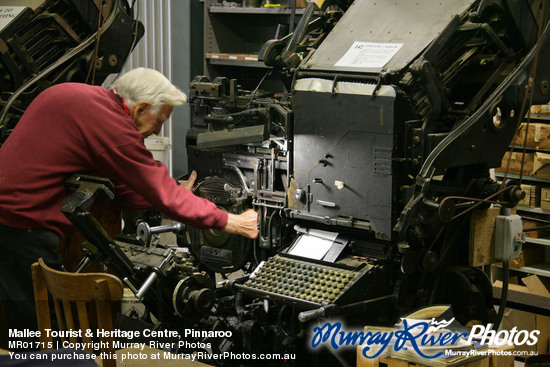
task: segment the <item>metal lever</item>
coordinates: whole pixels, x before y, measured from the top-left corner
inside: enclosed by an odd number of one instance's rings
[[[336,306],[337,305],[331,304],[324,306],[317,309],[306,311],[300,312],[298,316],[298,320],[303,323],[304,322],[324,316],[332,311]]]
[[[158,277],[160,275],[165,275],[162,269],[166,269],[166,265],[169,264],[173,257],[176,251],[170,250],[167,254],[165,258],[159,266],[154,268],[154,271],[151,272],[146,279],[139,289],[137,289],[132,285],[132,281],[128,278],[124,278],[124,280],[130,287],[134,293],[136,297],[141,301],[146,293],[147,293]],[[160,226],[154,228],[167,227],[169,226]]]
[[[150,240],[153,234],[156,234],[168,232],[172,232],[177,233],[184,229],[183,223],[175,222],[169,225],[163,225],[159,226],[151,227],[145,222],[140,222],[137,228],[137,236],[136,238],[140,241],[147,244]]]
[[[153,284],[158,277],[158,275],[156,272],[152,272],[147,278],[143,284],[135,294],[136,298],[140,300],[142,299],[145,294]]]
[[[93,260],[89,257],[87,256],[83,256],[85,257],[77,264],[77,266],[73,272],[76,273],[83,273],[84,271],[88,266],[91,262]]]

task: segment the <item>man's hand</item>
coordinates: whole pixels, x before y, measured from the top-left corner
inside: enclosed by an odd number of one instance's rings
[[[196,180],[197,176],[197,173],[194,169],[189,176],[190,177],[186,180],[181,181],[180,185],[190,191],[191,191]]]
[[[257,237],[259,232],[258,229],[258,216],[257,212],[252,209],[250,209],[245,212],[239,215],[228,213],[228,220],[224,230],[230,233],[242,235],[249,238],[253,239]]]

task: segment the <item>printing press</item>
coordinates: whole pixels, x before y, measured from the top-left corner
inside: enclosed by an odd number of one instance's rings
[[[308,351],[312,327],[328,320],[339,320],[358,331],[365,325],[393,325],[400,315],[429,304],[451,304],[457,320],[464,324],[475,319],[485,324],[496,322],[491,281],[482,268],[468,266],[470,223],[474,210],[488,208],[492,203],[512,209],[525,195],[516,180],[496,181],[490,177],[489,170],[498,166],[529,106],[549,101],[549,64],[550,51],[547,17],[525,0],[457,0],[438,3],[427,2],[357,0],[310,3],[293,33],[281,39],[266,41],[259,56],[281,85],[282,93],[244,89],[235,78],[195,76],[188,95],[194,119],[185,140],[189,158],[189,171],[196,170],[199,178],[193,191],[228,212],[238,214],[252,208],[258,211],[260,236],[254,241],[217,230],[200,230],[178,223],[161,226],[140,221],[134,234],[111,238],[86,209],[98,196],[113,197],[110,181],[76,174],[66,183],[74,193],[66,199],[62,211],[87,238],[81,270],[92,260],[108,265],[146,306],[147,314],[141,321],[156,322],[159,329],[182,330],[231,331],[231,337],[200,338],[195,341],[211,345],[210,352],[297,353],[296,365],[338,365],[354,360],[354,349]],[[179,246],[162,245],[154,236],[164,232],[176,232]],[[197,352],[183,348],[175,353]]]

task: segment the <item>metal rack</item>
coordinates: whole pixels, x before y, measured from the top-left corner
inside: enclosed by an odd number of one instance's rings
[[[540,263],[525,266],[517,268],[509,268],[512,271],[528,274],[532,274],[544,277],[550,278],[550,238],[536,238],[526,237],[526,243],[545,247],[545,256]],[[549,216],[545,219],[550,220],[550,210],[546,210],[539,207],[535,208],[533,207],[517,206],[516,209],[518,213],[530,213],[546,215]],[[550,186],[550,180],[548,179],[526,175],[521,176],[523,182],[540,183]],[[550,123],[550,115],[531,114],[530,119],[531,123]],[[527,147],[526,150],[531,151],[550,153],[549,150]],[[521,175],[509,173],[505,177],[512,179],[519,179]],[[504,173],[500,172],[495,172],[495,177],[501,179],[504,177]],[[515,146],[511,145],[511,147],[519,151],[523,150],[523,147]],[[496,264],[495,267],[502,268],[502,264]]]
[[[253,90],[270,69],[262,62],[257,60],[258,53],[265,42],[286,34],[291,27],[292,10],[288,7],[282,7],[268,8],[264,7],[222,6],[218,0],[204,0],[204,54],[204,74],[211,79],[221,76],[238,80],[243,89]],[[282,85],[275,75],[270,75],[262,85],[263,89],[275,92],[282,92]],[[296,24],[304,13],[304,8],[297,8],[295,14]],[[256,60],[251,60],[251,56],[256,56]]]

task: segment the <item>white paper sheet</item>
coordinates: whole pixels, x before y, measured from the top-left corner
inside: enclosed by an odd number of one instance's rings
[[[302,235],[291,249],[289,254],[293,255],[307,258],[311,259],[320,260],[324,257],[331,247],[334,242],[330,240],[308,235]]]

